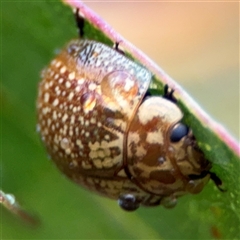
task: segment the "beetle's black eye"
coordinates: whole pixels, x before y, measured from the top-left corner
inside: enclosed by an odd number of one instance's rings
[[[189,130],[189,128],[185,125],[181,123],[179,123],[175,125],[171,131],[170,138],[171,142],[177,142],[181,140],[182,138],[183,137],[187,135]]]
[[[132,211],[136,210],[139,206],[139,203],[134,195],[130,194],[124,194],[119,197],[118,202],[121,208],[127,211]]]

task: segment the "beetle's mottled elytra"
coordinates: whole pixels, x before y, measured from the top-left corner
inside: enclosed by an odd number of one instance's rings
[[[171,92],[166,87],[164,96],[146,96],[153,75],[145,68],[130,60],[120,52],[96,41],[76,39],[69,42],[65,47],[42,73],[42,80],[39,85],[39,90],[37,103],[38,121],[38,129],[49,154],[60,170],[72,180],[88,189],[110,198],[118,199],[119,204],[123,209],[131,211],[137,209],[139,205],[152,206],[161,204],[166,207],[173,207],[178,197],[187,193],[199,193],[210,178],[219,180],[216,175],[209,172],[211,165],[200,150],[190,129],[185,125],[181,123],[183,113],[176,104]]]

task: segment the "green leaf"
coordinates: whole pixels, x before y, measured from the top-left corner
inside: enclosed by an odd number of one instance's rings
[[[64,177],[47,158],[46,153],[35,130],[36,122],[35,105],[38,85],[41,70],[48,64],[58,50],[71,39],[77,37],[77,33],[72,12],[69,7],[59,2],[49,1],[32,2],[4,1],[2,5],[2,36],[1,79],[2,83],[1,94],[1,184],[4,191],[12,193],[25,208],[40,218],[41,226],[34,228],[22,222],[5,209],[2,209],[1,220],[1,227],[2,239],[145,239],[212,239],[216,238],[233,239],[239,239],[240,213],[239,200],[240,184],[239,171],[240,167],[236,144],[224,130],[213,122],[209,123],[199,108],[193,108],[192,100],[176,85],[176,90],[180,100],[180,106],[185,114],[185,120],[192,128],[207,157],[213,162],[213,168],[223,181],[227,192],[222,193],[218,191],[212,182],[207,185],[203,192],[197,195],[190,195],[182,197],[176,207],[170,211],[161,207],[149,208],[142,208],[135,212],[129,213],[122,211],[114,201],[97,196],[75,185]],[[167,83],[174,87],[174,82],[146,58],[124,41],[120,44],[127,50],[129,55],[149,68],[155,75],[154,82],[158,89],[158,93],[162,94],[162,86]],[[111,45],[115,40],[116,34],[105,34],[94,25],[98,16],[84,13],[89,20],[85,30],[86,36]],[[105,23],[100,21],[100,28]]]

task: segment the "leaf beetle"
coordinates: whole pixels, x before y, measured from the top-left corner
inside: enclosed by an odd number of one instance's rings
[[[210,172],[211,164],[203,155],[190,128],[181,122],[183,115],[171,90],[165,85],[164,96],[149,96],[149,86],[153,75],[145,68],[127,58],[119,48],[117,43],[114,49],[102,43],[82,38],[84,22],[77,9],[75,16],[79,31],[80,39],[71,40],[42,73],[42,79],[39,85],[37,104],[38,122],[38,129],[49,154],[59,169],[72,180],[85,188],[107,197],[118,200],[119,205],[125,210],[130,211],[136,210],[140,205],[149,206],[163,205],[168,208],[174,207],[177,202],[177,198],[187,193],[200,193],[210,178],[219,186],[222,182],[214,173]]]

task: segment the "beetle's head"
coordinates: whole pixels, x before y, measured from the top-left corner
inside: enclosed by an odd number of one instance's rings
[[[191,130],[181,122],[183,115],[177,105],[168,100],[161,97],[150,97],[145,99],[138,109],[130,126],[128,134],[128,160],[129,170],[137,184],[148,192],[159,195],[166,196],[173,194],[177,196],[185,194],[186,192],[195,193],[199,193],[210,178],[209,170],[211,166],[210,162],[205,158],[203,153],[199,148]]]

